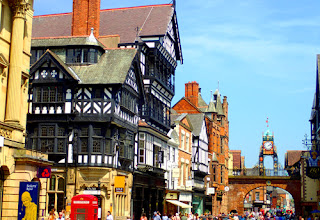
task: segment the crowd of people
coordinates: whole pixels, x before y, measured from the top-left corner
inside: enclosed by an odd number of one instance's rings
[[[48,220],[65,220],[69,219],[67,215],[66,214],[65,210],[62,210],[62,211],[58,213],[53,207],[49,213]]]
[[[284,212],[275,210],[271,210],[266,212],[262,211],[258,212],[253,212],[255,211],[250,212],[246,211],[243,215],[240,215],[236,212],[232,212],[228,214],[221,213],[217,216],[213,216],[210,212],[199,215],[198,213],[187,213],[183,214],[179,213],[174,214],[168,214],[164,213],[163,215],[158,211],[154,212],[153,217],[152,215],[152,220],[231,220],[229,219],[236,220],[319,220],[318,216],[314,218],[311,216],[305,219],[301,216],[297,216],[292,212]],[[146,214],[144,212],[139,220],[147,220]]]

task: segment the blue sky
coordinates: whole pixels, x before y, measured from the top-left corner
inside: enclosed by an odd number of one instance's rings
[[[315,88],[316,68],[316,54],[320,52],[320,16],[318,10],[320,2],[316,0],[295,1],[289,0],[197,0],[177,0],[177,14],[184,61],[184,65],[178,65],[176,72],[176,94],[173,100],[172,106],[184,95],[184,84],[190,81],[197,81],[202,89],[202,95],[207,103],[210,99],[210,90],[215,91],[219,84],[220,94],[228,97],[229,107],[230,137],[229,145],[230,149],[240,149],[245,157],[247,167],[251,167],[258,162],[259,149],[262,142],[262,134],[266,129],[266,118],[269,117],[270,130],[274,133],[280,163],[284,165],[284,153],[288,150],[303,150],[302,140],[305,134],[310,135],[310,127],[309,120]],[[72,12],[72,0],[59,0],[51,1],[35,0],[35,15]],[[170,0],[101,0],[101,9],[170,3]],[[268,162],[267,167],[271,167],[271,158],[266,158]]]

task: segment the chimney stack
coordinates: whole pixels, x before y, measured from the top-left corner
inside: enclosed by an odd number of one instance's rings
[[[189,82],[185,84],[185,98],[186,98],[193,104],[197,107],[198,107],[198,100],[199,88],[199,84],[195,81],[191,82]]]
[[[99,35],[100,17],[100,0],[73,0],[73,6],[72,27],[72,36],[85,36],[90,35],[91,29],[92,28],[94,28],[94,35],[97,39]]]

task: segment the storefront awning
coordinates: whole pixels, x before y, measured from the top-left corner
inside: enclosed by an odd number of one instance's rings
[[[181,202],[176,200],[165,200],[168,202],[173,204],[177,206],[180,206],[182,208],[192,208],[192,206]]]

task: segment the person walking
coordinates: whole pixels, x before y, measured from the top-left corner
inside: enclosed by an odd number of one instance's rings
[[[110,211],[107,212],[107,216],[106,220],[113,220],[113,217]]]
[[[142,213],[142,215],[140,219],[141,220],[147,220],[146,213]]]

